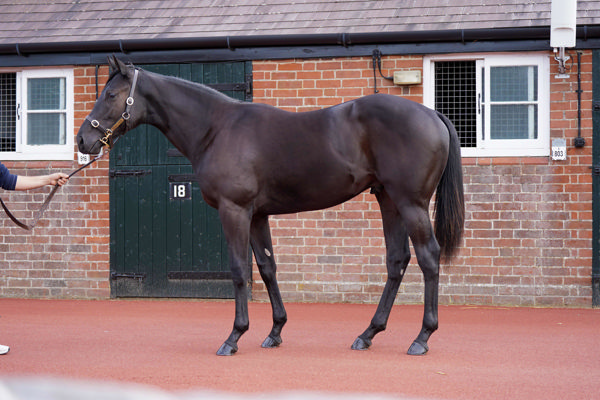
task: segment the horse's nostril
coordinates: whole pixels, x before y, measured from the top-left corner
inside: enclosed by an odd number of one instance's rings
[[[83,150],[84,142],[83,138],[80,136],[77,137],[77,142],[79,151],[81,151]]]

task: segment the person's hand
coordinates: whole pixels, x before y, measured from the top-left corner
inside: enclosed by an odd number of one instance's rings
[[[48,176],[50,183],[50,185],[57,185],[61,186],[67,183],[69,176],[64,173],[60,172],[56,173],[55,173]]]

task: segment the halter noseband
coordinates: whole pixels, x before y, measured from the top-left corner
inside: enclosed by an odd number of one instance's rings
[[[98,129],[104,133],[104,136],[98,140],[104,145],[110,149],[113,145],[112,138],[113,133],[121,124],[126,123],[126,121],[130,119],[130,110],[134,102],[133,94],[134,94],[138,78],[139,70],[137,67],[134,72],[134,76],[132,85],[130,89],[129,96],[126,100],[126,107],[124,112],[122,113],[121,118],[114,123],[111,128],[104,128],[98,121],[94,119],[90,119],[89,114],[86,118],[90,123],[92,127]]]

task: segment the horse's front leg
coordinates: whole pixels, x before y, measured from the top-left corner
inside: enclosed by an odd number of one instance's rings
[[[233,330],[227,339],[217,352],[217,355],[227,356],[232,355],[239,349],[237,343],[240,338],[249,328],[247,283],[250,276],[250,269],[248,263],[247,254],[249,242],[249,235],[251,216],[250,210],[227,201],[226,203],[219,206],[219,214],[228,245],[229,262],[232,275],[235,297],[235,316]]]
[[[268,348],[278,347],[282,342],[281,335],[281,331],[284,325],[287,321],[287,315],[283,303],[276,278],[276,265],[274,257],[269,225],[268,216],[259,216],[255,215],[252,220],[250,235],[250,241],[261,276],[265,284],[270,300],[272,308],[273,327],[270,333],[263,343],[261,347]]]

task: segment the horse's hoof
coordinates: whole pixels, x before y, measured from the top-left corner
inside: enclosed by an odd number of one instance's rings
[[[362,337],[358,337],[354,342],[351,347],[352,350],[367,350],[371,345],[371,340],[365,339],[360,338]]]
[[[281,337],[279,335],[275,338],[269,335],[264,341],[261,346],[264,348],[275,348],[281,345],[282,341]]]
[[[416,342],[413,342],[409,349],[407,353],[409,355],[424,355],[428,352],[429,348],[428,348],[427,344],[422,344],[418,342],[414,341]]]
[[[237,345],[233,345],[233,346],[225,342],[219,349],[216,354],[220,356],[231,356],[236,353],[238,349]]]

